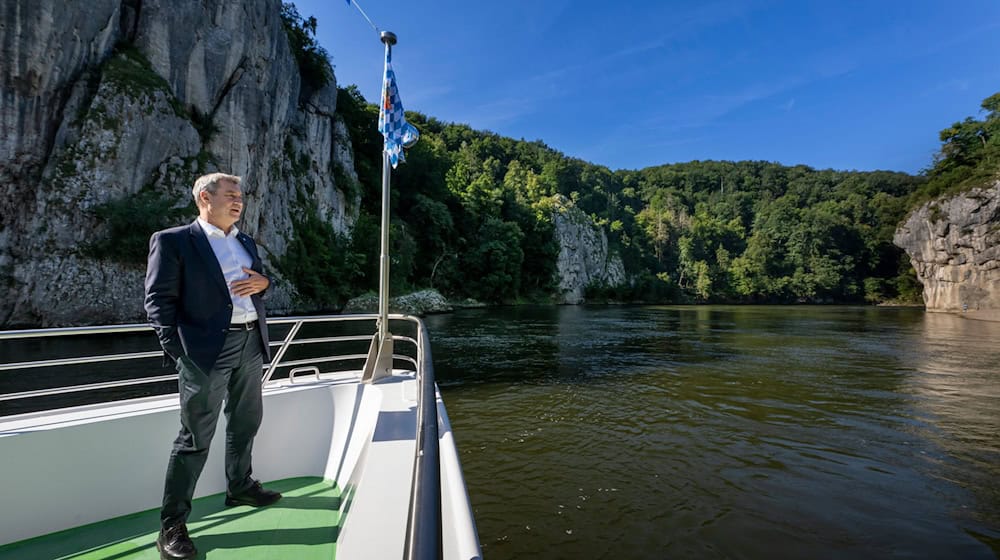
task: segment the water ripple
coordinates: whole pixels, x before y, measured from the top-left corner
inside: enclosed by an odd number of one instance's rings
[[[1000,547],[1000,390],[996,381],[1000,334],[996,325],[925,315],[919,311],[858,308],[625,307],[621,308],[522,308],[465,312],[429,318],[439,379],[453,421],[486,558],[762,558],[785,557],[836,558],[903,556],[945,558],[994,558]]]

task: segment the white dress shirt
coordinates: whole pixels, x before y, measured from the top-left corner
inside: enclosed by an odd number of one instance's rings
[[[227,285],[230,289],[230,295],[232,302],[232,323],[244,323],[257,320],[257,314],[251,298],[247,296],[238,296],[232,292],[231,287],[233,282],[246,279],[250,275],[243,271],[243,267],[251,268],[253,259],[237,238],[239,231],[236,226],[232,226],[228,235],[219,228],[198,217],[197,221],[201,226],[207,238],[220,266]]]

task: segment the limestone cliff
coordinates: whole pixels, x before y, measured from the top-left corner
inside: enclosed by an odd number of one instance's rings
[[[564,197],[558,197],[553,215],[555,230],[555,236],[560,248],[557,263],[560,296],[562,303],[575,304],[583,303],[585,291],[588,285],[595,284],[610,286],[620,286],[626,282],[624,267],[619,256],[609,252],[607,238],[602,229],[595,224],[588,216]]]
[[[907,252],[924,289],[923,295],[927,311],[967,311],[971,313],[994,314],[1000,310],[1000,180],[988,187],[975,189],[959,195],[929,202],[911,214],[906,221],[895,233],[894,242]]]
[[[167,201],[165,209],[184,223],[193,218],[190,187],[197,174],[219,170],[243,176],[247,206],[239,227],[257,239],[270,272],[295,232],[295,218],[306,203],[339,232],[350,231],[358,205],[357,194],[347,201],[347,185],[336,185],[334,176],[356,181],[349,140],[336,112],[336,82],[314,91],[304,88],[280,18],[281,0],[175,2],[168,0],[92,0],[84,3],[53,0],[11,0],[0,4],[0,191],[0,326],[23,325],[55,326],[142,321],[143,266],[113,260],[93,250],[94,241],[108,236],[108,225],[98,210],[111,202],[138,197]],[[270,307],[276,314],[290,309],[294,289],[278,277],[270,294]]]

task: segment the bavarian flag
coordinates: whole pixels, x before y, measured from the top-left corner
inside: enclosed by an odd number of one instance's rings
[[[383,80],[378,129],[384,138],[384,150],[388,154],[392,167],[396,168],[398,163],[405,160],[403,153],[403,148],[412,146],[418,139],[419,134],[416,128],[405,120],[404,110],[397,90],[395,75],[391,66],[391,51],[386,49],[385,71]]]

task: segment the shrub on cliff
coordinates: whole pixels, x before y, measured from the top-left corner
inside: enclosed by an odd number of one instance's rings
[[[319,90],[328,84],[333,79],[333,74],[328,53],[315,39],[317,24],[316,18],[312,16],[305,18],[301,16],[293,3],[282,3],[281,17],[292,53],[295,58],[299,68],[305,88],[308,92]]]
[[[930,181],[915,193],[910,205],[914,208],[933,198],[943,195],[963,192],[971,188],[984,185],[1000,171],[1000,91],[983,100],[980,108],[986,113],[982,121],[969,116],[963,121],[954,123],[940,132],[941,148],[936,156],[932,167],[926,171]]]

